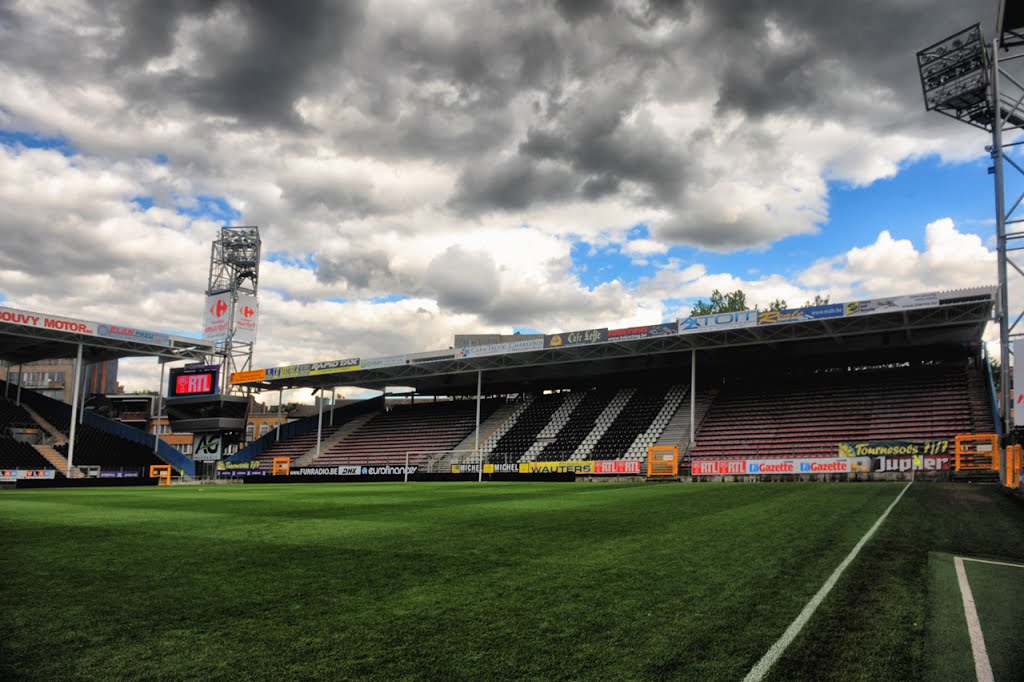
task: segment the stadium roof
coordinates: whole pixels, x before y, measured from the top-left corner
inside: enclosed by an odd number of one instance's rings
[[[83,346],[83,358],[89,362],[96,362],[124,357],[151,356],[172,360],[188,360],[201,361],[215,350],[210,342],[158,332],[120,324],[102,323],[0,306],[0,359],[13,365],[36,361],[76,357],[79,344]]]
[[[806,307],[783,311],[753,311],[687,318],[677,322],[617,330],[599,329],[548,335],[544,339],[379,358],[355,358],[241,372],[232,377],[232,384],[263,390],[349,386],[380,390],[393,386],[408,386],[425,395],[470,395],[476,392],[477,371],[483,371],[484,393],[490,394],[586,385],[598,376],[628,375],[635,382],[639,376],[689,378],[691,351],[698,351],[698,366],[704,368],[781,364],[827,362],[836,356],[885,358],[924,348],[960,348],[979,344],[985,327],[992,317],[996,288],[991,287]]]

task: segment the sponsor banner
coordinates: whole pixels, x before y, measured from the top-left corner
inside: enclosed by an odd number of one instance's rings
[[[753,310],[739,311],[718,313],[709,315],[693,316],[677,320],[679,334],[683,334],[707,331],[716,331],[728,329],[751,327],[757,325],[757,311]]]
[[[0,323],[5,323],[44,329],[94,335],[96,334],[96,323],[48,315],[3,307],[0,307]]]
[[[270,472],[266,470],[256,469],[245,469],[243,470],[234,469],[230,470],[218,470],[216,473],[218,478],[237,478],[256,477],[269,476]]]
[[[595,462],[591,461],[576,461],[538,462],[519,463],[519,473],[526,474],[563,473],[590,474],[595,474]]]
[[[230,313],[232,301],[230,291],[215,295],[207,296],[203,321],[203,332],[202,339],[217,342],[226,340],[230,330]]]
[[[461,358],[467,358],[528,351],[544,349],[544,339],[539,338],[517,341],[507,342],[477,346],[459,348],[456,352],[456,357]]]
[[[407,362],[407,356],[403,355],[396,355],[377,358],[360,359],[360,369],[372,369],[405,365]]]
[[[870,471],[870,462],[858,462],[858,458],[800,458],[788,459],[773,459],[693,460],[690,473],[695,476],[728,475],[796,475],[818,473],[849,473],[855,471]]]
[[[450,360],[455,358],[456,354],[454,350],[447,350],[445,351],[431,351],[420,353],[411,354],[406,356],[408,361],[412,363],[420,363],[444,360]]]
[[[0,469],[0,481],[8,482],[23,479],[55,479],[55,470],[51,469],[24,470],[8,469]]]
[[[221,434],[200,434],[198,433],[193,435],[193,453],[192,458],[194,462],[215,462],[220,460],[223,453],[223,446]]]
[[[916,455],[912,456],[895,457],[885,456],[872,457],[872,470],[878,472],[932,471],[949,471],[953,465],[953,456],[938,456]]]
[[[517,463],[505,464],[498,464],[484,463],[483,474],[506,473],[519,473],[519,466]],[[479,473],[479,464],[451,464],[451,473],[455,474],[466,473]]]
[[[361,475],[367,475],[371,476],[380,475],[403,475],[407,474],[411,475],[416,473],[418,469],[418,465],[400,466],[387,465],[383,466],[361,466],[360,471]]]
[[[883,456],[945,455],[953,452],[953,442],[943,439],[917,441],[886,440],[851,442],[839,442],[838,447],[838,455],[846,457]]]
[[[234,318],[234,331],[233,340],[245,343],[252,343],[256,341],[258,318],[258,301],[255,295],[247,293],[238,293],[238,300],[235,305]]]
[[[1015,360],[1013,368],[1013,385],[1015,405],[1013,412],[1014,414],[1014,424],[1017,426],[1024,426],[1024,353],[1024,340],[1018,339],[1013,342],[1013,351]]]
[[[169,335],[162,333],[128,327],[100,323],[97,326],[97,335],[103,337],[107,338],[140,342],[156,345],[165,346],[171,346],[171,339]]]
[[[363,468],[359,465],[340,465],[329,467],[303,467],[290,470],[290,475],[295,476],[360,476]]]
[[[839,303],[815,306],[807,306],[793,309],[758,311],[757,325],[767,325],[783,323],[826,319],[843,317],[846,309],[844,304]]]
[[[328,361],[264,369],[266,379],[296,378],[360,370],[360,358],[349,358],[340,360]]]
[[[230,379],[232,384],[236,384],[263,381],[266,377],[266,369],[254,369],[256,370],[251,370],[232,373]]]
[[[939,293],[928,293],[913,295],[851,302],[845,303],[845,314],[849,316],[880,313],[898,310],[935,306],[939,305]]]
[[[259,468],[260,464],[258,458],[243,462],[237,462],[219,461],[216,466],[217,471],[232,470],[254,470]]]
[[[608,340],[608,328],[586,330],[573,331],[544,336],[544,348],[554,348],[602,343]]]
[[[668,324],[660,324],[609,330],[608,333],[608,341],[620,341],[659,337],[677,334],[679,328],[678,323],[672,323]]]
[[[642,461],[636,460],[606,460],[604,461],[594,461],[594,474],[640,474]]]
[[[99,474],[99,478],[114,478],[118,479],[129,478],[140,478],[140,472],[136,471],[106,470],[101,470]]]

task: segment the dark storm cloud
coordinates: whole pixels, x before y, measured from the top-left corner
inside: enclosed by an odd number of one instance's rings
[[[295,101],[313,85],[313,77],[322,68],[342,69],[344,47],[363,22],[363,3],[304,0],[298,4],[289,0],[181,0],[169,3],[138,3],[124,13],[125,30],[118,66],[142,69],[150,59],[169,54],[175,33],[183,17],[208,18],[217,9],[235,12],[244,34],[244,43],[234,49],[226,49],[217,35],[205,35],[198,46],[203,74],[197,75],[175,72],[159,77],[153,85],[183,96],[202,110],[229,115],[256,124],[295,125],[298,121],[294,112]]]
[[[322,283],[329,285],[344,282],[352,289],[366,289],[374,285],[391,280],[393,276],[390,268],[387,254],[379,251],[333,254],[317,254],[316,259],[316,279]]]
[[[491,209],[518,210],[524,209],[535,203],[569,199],[576,192],[577,182],[575,175],[560,167],[547,165],[525,158],[517,157],[507,161],[485,161],[467,166],[459,181],[459,191],[452,203],[454,207],[471,213],[475,211],[486,211]]]
[[[479,313],[486,310],[494,299],[499,295],[500,285],[496,263],[490,255],[484,252],[466,250],[460,246],[454,244],[432,260],[427,267],[425,284],[436,295],[439,306],[454,313]]]

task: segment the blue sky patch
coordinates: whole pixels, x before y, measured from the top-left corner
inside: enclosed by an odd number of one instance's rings
[[[49,137],[27,132],[4,130],[0,129],[0,145],[11,147],[20,147],[34,149],[52,149],[58,151],[66,157],[74,155],[77,151],[68,140],[61,136]]]

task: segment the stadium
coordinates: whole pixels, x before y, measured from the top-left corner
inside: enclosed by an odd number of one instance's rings
[[[997,41],[986,47],[975,24],[917,53],[925,107],[993,133],[998,274],[991,284],[761,307],[718,305],[639,323],[542,330],[541,311],[527,310],[529,333],[456,335],[450,344],[424,344],[399,354],[288,358],[288,363],[254,365],[257,326],[273,314],[260,307],[261,263],[282,267],[280,251],[264,257],[258,226],[222,226],[211,250],[201,333],[156,331],[126,320],[84,319],[0,303],[0,532],[0,678],[7,680],[321,680],[1011,680],[1024,678],[1024,408],[1024,363],[1012,363],[1011,346],[1020,342],[1010,304],[1008,244],[1024,194],[1004,210],[1002,129],[1019,132],[1023,98],[1000,96],[1000,50],[1024,46],[1024,12],[1000,2]],[[86,387],[87,369],[130,358],[150,359],[159,367],[158,392],[111,396]],[[316,402],[285,414],[285,394]],[[990,356],[986,337],[998,324],[999,358]],[[291,330],[297,339],[317,336],[313,326]],[[539,154],[544,138],[523,147]]]

